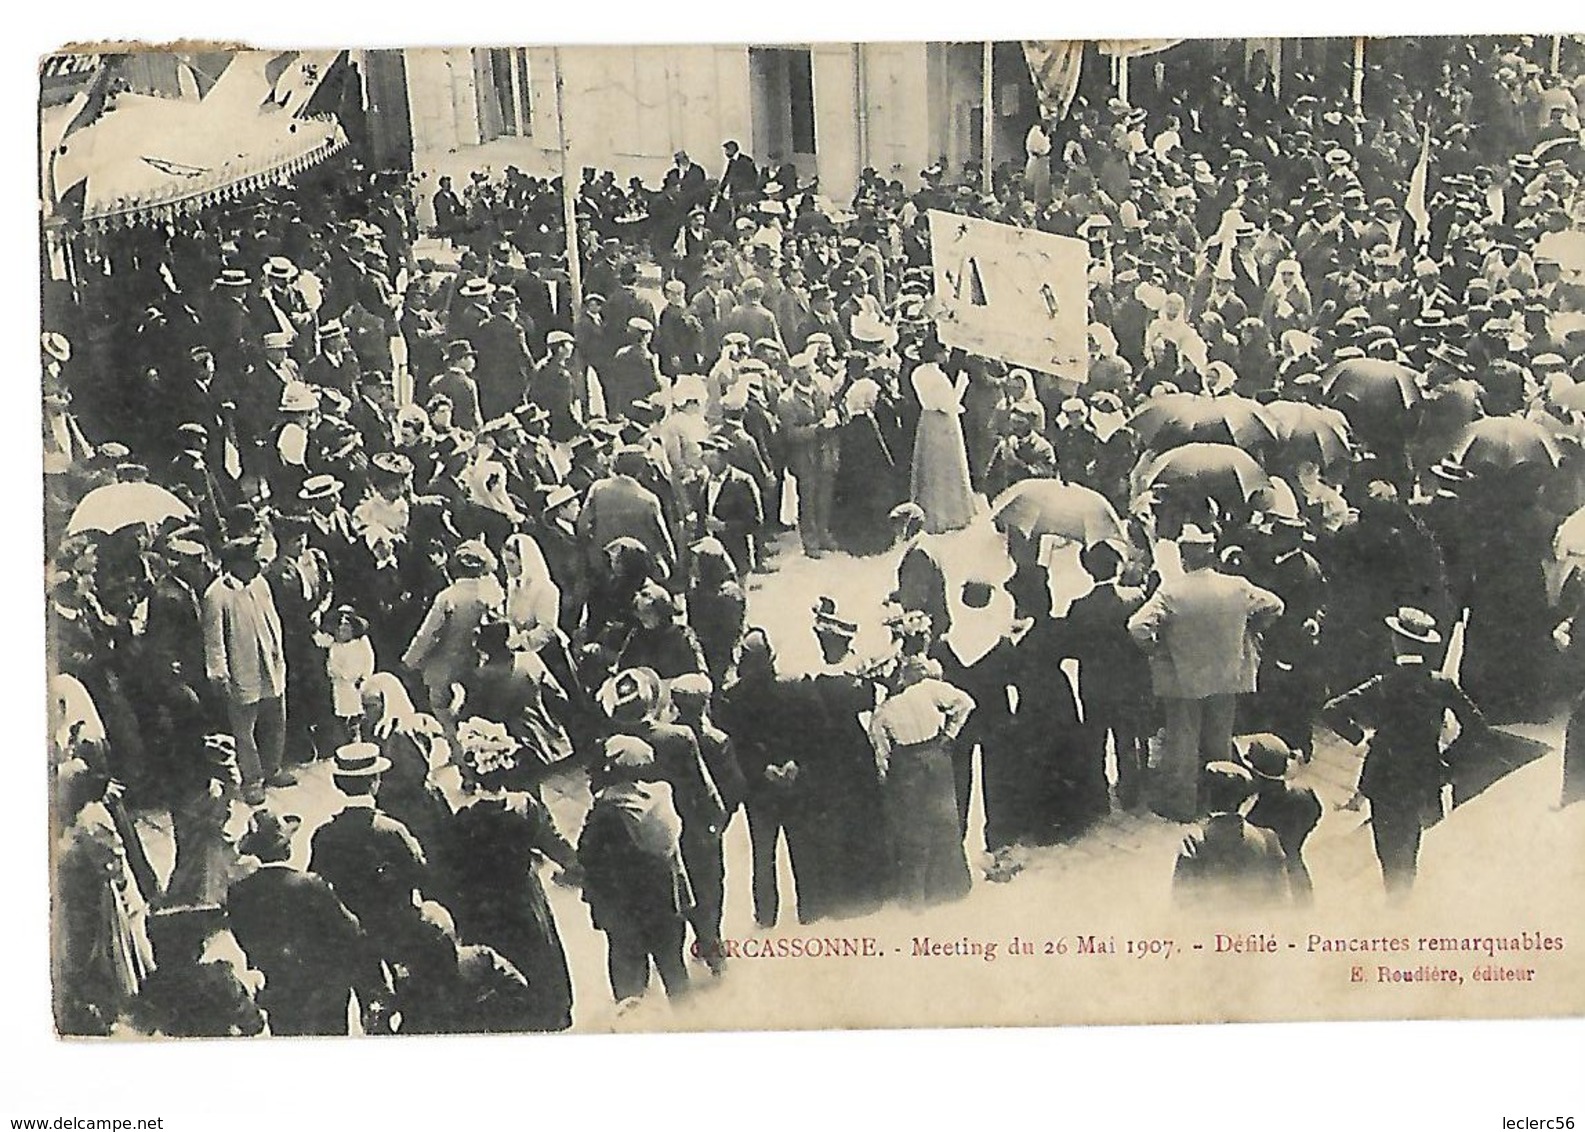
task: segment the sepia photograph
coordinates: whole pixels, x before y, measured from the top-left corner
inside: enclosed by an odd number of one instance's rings
[[[1585,35],[1545,34],[268,48],[214,42],[77,44],[37,61],[37,141],[50,987],[55,1041],[316,1037],[625,1033],[1562,1018],[1585,1013],[1585,667],[1585,359]]]

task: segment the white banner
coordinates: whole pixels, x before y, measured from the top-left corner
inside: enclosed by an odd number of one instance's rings
[[[929,213],[935,288],[934,310],[938,335],[944,345],[1081,382],[1086,379],[1088,311],[1087,300],[1088,245],[1081,240],[935,210]]]

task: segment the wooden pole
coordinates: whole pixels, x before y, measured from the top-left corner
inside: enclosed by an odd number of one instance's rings
[[[1365,37],[1359,36],[1354,39],[1352,82],[1352,102],[1356,118],[1362,114],[1363,87],[1364,77]]]
[[[1550,59],[1550,73],[1556,75],[1560,73],[1561,51],[1561,35],[1553,35],[1552,40]]]
[[[995,119],[993,106],[994,90],[994,75],[993,71],[994,45],[990,40],[983,43],[982,64],[982,193],[991,194],[993,185]]]
[[[1119,56],[1116,61],[1117,71],[1117,97],[1125,104],[1129,102],[1129,83],[1130,79],[1129,70],[1130,61],[1127,56]]]
[[[576,208],[576,186],[571,173],[569,156],[570,146],[564,115],[564,87],[560,48],[552,48],[556,98],[555,102],[558,132],[565,241],[569,286],[570,311],[575,319],[581,313],[582,293],[581,259]]]

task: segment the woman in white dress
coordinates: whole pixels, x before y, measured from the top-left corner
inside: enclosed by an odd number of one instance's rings
[[[961,399],[967,380],[954,385],[933,358],[918,365],[911,375],[912,386],[922,410],[917,427],[911,465],[910,498],[924,513],[926,531],[940,533],[969,527],[976,511],[961,417],[963,410]]]

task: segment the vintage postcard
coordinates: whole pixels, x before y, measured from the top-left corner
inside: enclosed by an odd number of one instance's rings
[[[54,1023],[64,1037],[182,1037],[863,1028],[1557,1016],[1585,1011],[1585,745],[1570,725],[1585,685],[1585,38],[1520,34],[1483,37],[1141,40],[283,50],[109,45],[48,55],[38,73]]]

